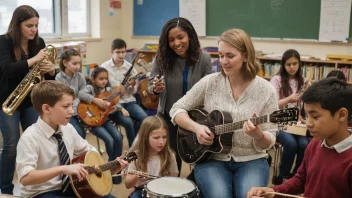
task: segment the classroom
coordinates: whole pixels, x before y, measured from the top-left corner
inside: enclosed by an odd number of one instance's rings
[[[352,154],[352,81],[352,0],[245,0],[56,0],[50,1],[28,0],[3,0],[0,6],[0,86],[0,103],[0,197],[134,197],[225,197],[352,197]]]

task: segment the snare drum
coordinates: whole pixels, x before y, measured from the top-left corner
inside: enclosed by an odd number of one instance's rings
[[[199,196],[199,191],[196,185],[191,181],[183,178],[175,177],[163,177],[155,179],[154,179],[145,184],[143,191],[143,197],[156,198],[181,198],[185,197],[190,198],[198,198]]]

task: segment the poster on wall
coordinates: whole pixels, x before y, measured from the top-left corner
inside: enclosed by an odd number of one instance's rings
[[[182,17],[187,18],[193,25],[197,32],[198,36],[206,36],[206,13],[205,15],[206,9],[206,1],[204,0],[180,0],[179,3],[179,16]]]
[[[110,0],[110,8],[121,8],[121,0]]]

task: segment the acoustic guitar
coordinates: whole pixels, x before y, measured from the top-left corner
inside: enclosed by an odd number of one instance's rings
[[[199,163],[209,159],[214,153],[229,153],[232,148],[232,138],[235,130],[242,129],[243,125],[246,120],[233,123],[230,113],[217,110],[212,111],[209,115],[206,111],[197,109],[189,111],[188,112],[189,117],[194,121],[200,124],[205,125],[209,128],[214,135],[214,143],[211,145],[203,145],[198,142],[196,134],[181,127],[178,128],[177,139],[177,149],[181,159],[187,163]],[[271,114],[253,118],[250,119],[254,125],[257,125],[269,122],[282,124],[290,122],[294,122],[298,120],[299,112],[299,108],[290,108],[286,109],[278,110]]]
[[[94,151],[89,151],[77,157],[72,160],[72,164],[77,163],[81,163],[89,166],[83,167],[88,171],[89,175],[81,181],[74,175],[69,176],[72,188],[75,194],[79,198],[97,198],[109,195],[112,189],[112,181],[111,170],[116,168],[120,166],[119,162],[115,160],[104,164],[104,161],[99,153]],[[123,159],[126,161],[130,162],[137,159],[137,155],[133,152],[129,152]]]
[[[139,82],[139,85],[137,89],[142,102],[143,106],[149,109],[157,110],[159,102],[159,95],[154,95],[150,94],[148,90],[148,86],[150,79],[151,78],[147,77],[145,78]],[[163,80],[163,76],[161,76],[158,80],[157,82],[159,82]]]
[[[77,113],[79,117],[83,120],[83,122],[90,126],[99,126],[105,123],[110,113],[115,110],[115,106],[118,102],[121,96],[121,92],[123,86],[124,87],[126,91],[127,88],[130,84],[130,80],[134,80],[140,77],[140,74],[137,74],[137,75],[131,78],[122,85],[115,87],[112,92],[103,92],[96,96],[96,98],[99,98],[110,102],[110,104],[105,110],[101,108],[97,105],[93,103],[89,104],[81,100],[79,104],[78,103]]]

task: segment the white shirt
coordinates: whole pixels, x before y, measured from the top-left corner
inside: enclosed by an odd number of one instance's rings
[[[16,169],[19,181],[32,170],[42,170],[58,166],[60,166],[60,159],[58,149],[58,143],[55,137],[52,136],[55,132],[50,126],[39,117],[36,123],[27,128],[21,137],[17,146]],[[68,153],[71,160],[76,156],[78,156],[86,151],[91,150],[93,147],[89,145],[87,141],[81,138],[72,125],[68,123],[66,126],[59,125],[58,131],[62,131],[62,136]],[[56,190],[60,190],[62,185],[62,175],[59,175],[41,184],[26,186],[21,185],[21,197],[28,197],[50,191]]]
[[[215,110],[227,112],[231,115],[233,122],[243,121],[252,118],[254,112],[259,117],[273,113],[276,110],[278,110],[278,102],[275,89],[267,80],[257,76],[255,78],[239,97],[237,101],[233,100],[232,92],[229,80],[220,73],[214,73],[204,77],[197,83],[179,100],[175,103],[170,111],[170,115],[173,123],[176,115],[182,112],[184,112],[204,106],[204,110],[209,113]],[[267,157],[266,150],[270,149],[276,140],[276,136],[277,128],[276,124],[270,123],[260,124],[265,134],[269,135],[271,139],[271,143],[267,148],[263,149],[257,147],[253,138],[245,133],[243,129],[239,129],[234,132],[232,142],[232,149],[229,154],[214,154],[212,158],[215,159],[225,161],[230,161],[232,157],[236,162],[243,162],[261,158]]]
[[[116,86],[120,86],[122,82],[125,77],[124,74],[129,70],[132,65],[128,61],[124,60],[123,66],[119,67],[115,66],[115,65],[112,59],[110,59],[102,64],[101,67],[104,67],[108,71],[110,87],[115,88]],[[137,92],[137,88],[136,84],[133,88],[130,86],[125,93],[123,97],[120,98],[119,103],[126,103],[134,101],[136,101],[135,97],[132,95]],[[133,77],[139,73],[134,69],[133,69],[130,77]]]
[[[157,156],[153,156],[149,157],[147,165],[147,170],[149,171],[146,173],[152,176],[163,176],[160,174],[161,164],[160,157],[158,154]],[[178,174],[179,172],[177,166],[176,159],[173,153],[172,156],[170,158],[171,162],[169,167],[167,170],[169,175],[174,174]],[[130,163],[128,167],[128,171],[138,171],[136,167],[136,162],[134,161]],[[144,185],[147,182],[142,182],[138,181],[135,186],[135,187],[139,187]]]
[[[325,139],[323,140],[321,146],[323,146],[330,149],[334,149],[337,151],[335,152],[341,153],[347,150],[352,147],[352,135],[349,136],[349,137],[338,143],[330,147],[331,146],[328,146]]]

